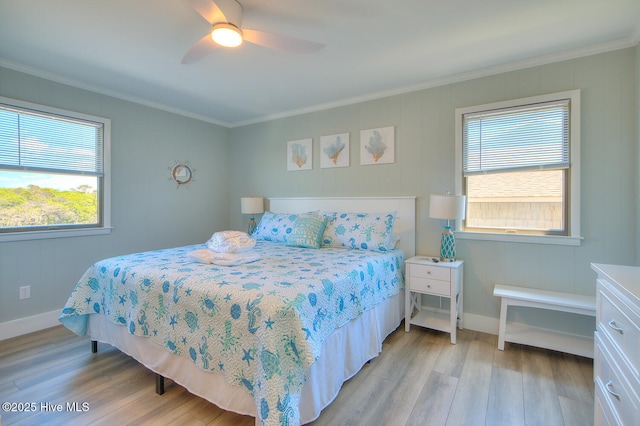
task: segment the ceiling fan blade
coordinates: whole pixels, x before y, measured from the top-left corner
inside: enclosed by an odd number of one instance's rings
[[[219,22],[226,22],[227,20],[224,14],[220,8],[216,3],[211,0],[185,0],[188,5],[192,8],[196,10],[205,20],[212,24]]]
[[[240,27],[242,23],[242,7],[237,0],[184,0],[205,19],[211,24],[223,22],[228,22]]]
[[[212,40],[210,32],[208,33],[199,40],[188,50],[184,56],[181,61],[182,64],[190,64],[198,61],[215,50],[219,46]]]
[[[243,28],[242,31],[244,40],[261,46],[278,50],[290,53],[313,53],[325,47],[324,44],[273,33]]]

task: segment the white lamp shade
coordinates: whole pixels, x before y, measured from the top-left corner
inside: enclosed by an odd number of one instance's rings
[[[241,214],[260,214],[264,212],[264,206],[263,197],[241,197]]]
[[[446,195],[432,194],[430,197],[429,217],[436,219],[461,220],[465,218],[466,196]]]

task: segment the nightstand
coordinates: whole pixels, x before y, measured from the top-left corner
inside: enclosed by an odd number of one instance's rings
[[[451,262],[435,262],[436,257],[424,256],[416,256],[405,261],[405,275],[406,279],[405,300],[405,331],[409,332],[411,324],[451,333],[451,344],[456,344],[456,324],[463,330],[463,260],[458,260]],[[450,308],[448,313],[422,306],[422,295],[438,296],[450,299]],[[412,319],[414,310],[418,311]]]

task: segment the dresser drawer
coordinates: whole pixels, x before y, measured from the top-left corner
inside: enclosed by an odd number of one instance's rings
[[[623,353],[625,358],[625,363],[637,381],[640,380],[639,368],[640,362],[640,319],[636,313],[632,312],[630,308],[618,298],[616,294],[603,286],[599,279],[598,286],[597,329],[601,332],[607,334],[617,347],[617,351]]]
[[[614,413],[614,408],[609,403],[609,399],[604,395],[608,392],[604,388],[599,380],[596,380],[595,384],[594,413],[594,424],[598,426],[613,426],[620,425],[621,422]]]
[[[409,264],[409,274],[411,278],[419,277],[445,281],[449,283],[451,279],[450,270],[449,268],[440,267],[429,265]]]
[[[632,390],[632,386],[626,381],[622,374],[620,367],[616,362],[615,358],[608,349],[609,342],[597,332],[595,334],[595,353],[594,366],[595,386],[600,388],[599,396],[605,400],[600,403],[604,406],[609,405],[612,409],[614,416],[620,420],[621,424],[628,425],[634,424],[637,419],[637,414],[640,409],[640,401],[637,394]]]
[[[414,291],[418,292],[445,296],[450,297],[451,286],[449,281],[444,281],[425,278],[417,277],[412,277],[410,281],[410,291]]]

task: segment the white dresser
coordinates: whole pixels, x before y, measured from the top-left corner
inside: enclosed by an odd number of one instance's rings
[[[591,264],[592,269],[597,272],[595,349],[594,368],[595,396],[594,407],[594,425],[640,425],[640,267],[599,264]]]

